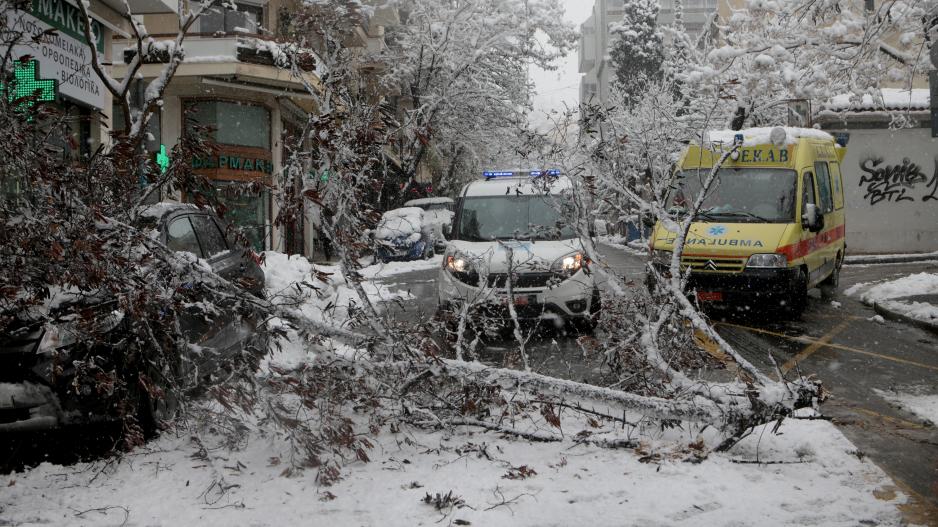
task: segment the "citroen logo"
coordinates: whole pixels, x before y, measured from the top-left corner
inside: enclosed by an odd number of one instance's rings
[[[704,268],[711,271],[716,271],[717,267],[716,263],[712,260],[707,260],[704,264]]]

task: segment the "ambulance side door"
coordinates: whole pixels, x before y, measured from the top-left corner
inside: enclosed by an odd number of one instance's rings
[[[820,280],[826,278],[833,271],[838,251],[839,227],[842,223],[839,217],[840,213],[835,210],[834,191],[829,165],[827,161],[816,161],[815,166],[815,174],[818,191],[818,200],[819,212],[824,216],[824,229],[817,235],[818,251],[822,256],[822,267],[817,275],[810,278]]]
[[[805,263],[808,266],[809,282],[814,282],[818,270],[823,262],[823,257],[817,249],[817,234],[802,226],[801,242],[798,253],[803,255]],[[810,169],[803,171],[802,178],[802,191],[801,204],[799,212],[799,219],[803,214],[807,204],[818,204],[818,194],[816,189],[814,173]]]

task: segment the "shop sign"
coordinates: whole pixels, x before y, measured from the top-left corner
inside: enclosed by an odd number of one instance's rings
[[[14,46],[13,57],[18,59],[28,55],[38,62],[38,69],[42,77],[57,81],[59,93],[80,103],[99,109],[105,109],[106,88],[91,66],[92,60],[90,47],[83,34],[80,9],[62,0],[33,0],[31,13],[12,9],[7,14],[7,29],[23,34],[20,45]],[[96,48],[103,53],[104,48],[103,29],[99,23],[93,20],[91,26]]]
[[[196,170],[203,169],[216,169],[240,172],[260,172],[266,174],[273,174],[273,164],[271,160],[254,156],[244,155],[233,153],[221,153],[204,158],[193,158],[192,163],[192,168]]]

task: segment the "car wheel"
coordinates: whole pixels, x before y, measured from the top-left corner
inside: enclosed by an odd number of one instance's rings
[[[823,296],[827,298],[833,297],[839,287],[839,276],[842,265],[842,258],[838,255],[834,268],[830,276],[820,283],[820,289]]]
[[[808,280],[806,272],[803,268],[799,268],[797,276],[788,295],[784,308],[784,314],[791,318],[799,318],[807,307],[808,291]]]

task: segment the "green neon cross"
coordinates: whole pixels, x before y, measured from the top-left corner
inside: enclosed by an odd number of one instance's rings
[[[56,79],[39,79],[38,60],[31,60],[27,61],[16,61],[14,67],[14,82],[13,90],[8,90],[7,96],[9,101],[36,95],[36,99],[20,103],[24,107],[32,107],[38,102],[47,102],[56,100],[57,84]],[[0,88],[5,89],[7,88],[0,83]]]
[[[160,151],[157,153],[156,160],[157,165],[161,168],[161,173],[165,173],[168,168],[170,163],[170,159],[166,152],[166,147],[162,143],[160,146]]]

